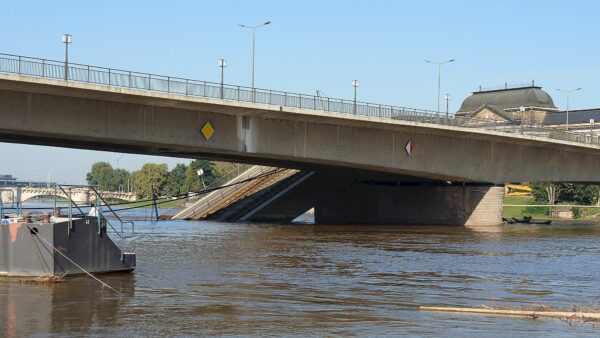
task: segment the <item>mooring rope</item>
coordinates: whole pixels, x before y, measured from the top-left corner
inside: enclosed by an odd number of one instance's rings
[[[30,235],[32,238],[33,242],[36,247],[38,255],[38,256],[40,259],[40,260],[46,267],[45,269],[42,265],[42,267],[44,271],[44,273],[46,273],[46,269],[47,267],[48,272],[48,273],[52,273],[52,272],[46,261],[43,257],[42,253],[37,242],[36,243],[35,238],[31,231],[30,230]]]
[[[50,243],[42,236],[37,232],[34,232],[31,227],[27,224],[26,225],[28,229],[29,227],[30,232],[47,244],[49,246],[54,249],[55,252],[57,252],[67,260],[89,276],[104,286],[118,294],[121,295],[122,293],[118,291],[106,283],[102,281],[76,263],[60,251]]]

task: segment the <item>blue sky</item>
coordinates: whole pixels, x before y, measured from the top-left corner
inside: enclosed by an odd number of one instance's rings
[[[12,1],[0,0],[0,52],[60,60],[64,58],[64,46],[60,41],[61,34],[67,32],[74,35],[69,57],[73,62],[218,82],[220,74],[217,59],[228,59],[224,82],[249,86],[251,79],[251,33],[237,26],[259,24],[270,19],[273,23],[257,31],[256,87],[313,94],[318,88],[331,97],[352,98],[351,79],[359,79],[358,100],[435,110],[437,99],[437,68],[423,60],[457,59],[454,63],[444,66],[442,74],[442,93],[451,93],[450,110],[456,112],[462,100],[481,85],[485,87],[527,83],[533,79],[554,97],[556,106],[565,109],[565,98],[555,88],[584,88],[571,97],[571,108],[600,107],[598,76],[600,69],[598,35],[600,31],[599,4],[594,1],[259,1],[77,1]],[[66,183],[81,183],[93,161],[105,160],[115,165],[120,154],[8,144],[0,144],[0,151],[15,159],[14,164],[2,163],[0,173],[12,174],[20,178],[45,180],[48,174],[55,180]],[[119,166],[131,170],[137,169],[145,162],[165,162],[172,166],[182,160],[125,154],[119,161]],[[47,165],[22,167],[24,159],[40,159]]]

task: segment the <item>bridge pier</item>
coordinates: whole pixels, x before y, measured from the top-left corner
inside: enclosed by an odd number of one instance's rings
[[[411,225],[449,225],[480,226],[497,225],[502,223],[503,200],[504,192],[502,187],[484,185],[424,186],[398,186],[363,184],[355,184],[337,193],[333,197],[319,201],[315,206],[315,222],[319,224],[368,224]]]

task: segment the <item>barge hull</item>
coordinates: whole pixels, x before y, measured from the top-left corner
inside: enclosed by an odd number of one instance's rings
[[[63,275],[74,275],[88,272],[97,274],[102,273],[134,271],[136,263],[135,254],[123,253],[106,233],[106,228],[101,226],[96,217],[86,217],[72,220],[72,225],[70,230],[68,220],[64,219],[53,223],[12,223],[0,225],[0,275],[15,276],[37,276],[50,274]],[[71,262],[80,266],[84,271]]]

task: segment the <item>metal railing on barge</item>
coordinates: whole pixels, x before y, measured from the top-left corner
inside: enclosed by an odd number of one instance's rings
[[[110,205],[101,195],[97,188],[93,186],[71,185],[57,185],[57,187],[69,200],[67,217],[69,221],[68,231],[72,231],[72,221],[74,217],[82,217],[87,214],[81,209],[91,208],[87,215],[92,216],[97,218],[99,236],[104,225],[109,236],[116,236],[119,241],[117,245],[121,251],[123,257],[126,247],[126,240],[133,237],[135,233],[135,224],[131,221],[125,221],[114,211]],[[72,197],[73,189],[87,189],[95,196],[94,203],[88,207],[82,207],[75,202]],[[117,227],[111,223],[110,218],[119,223]],[[130,225],[130,232],[126,232],[126,225]],[[73,213],[73,206],[78,210],[78,214]]]

